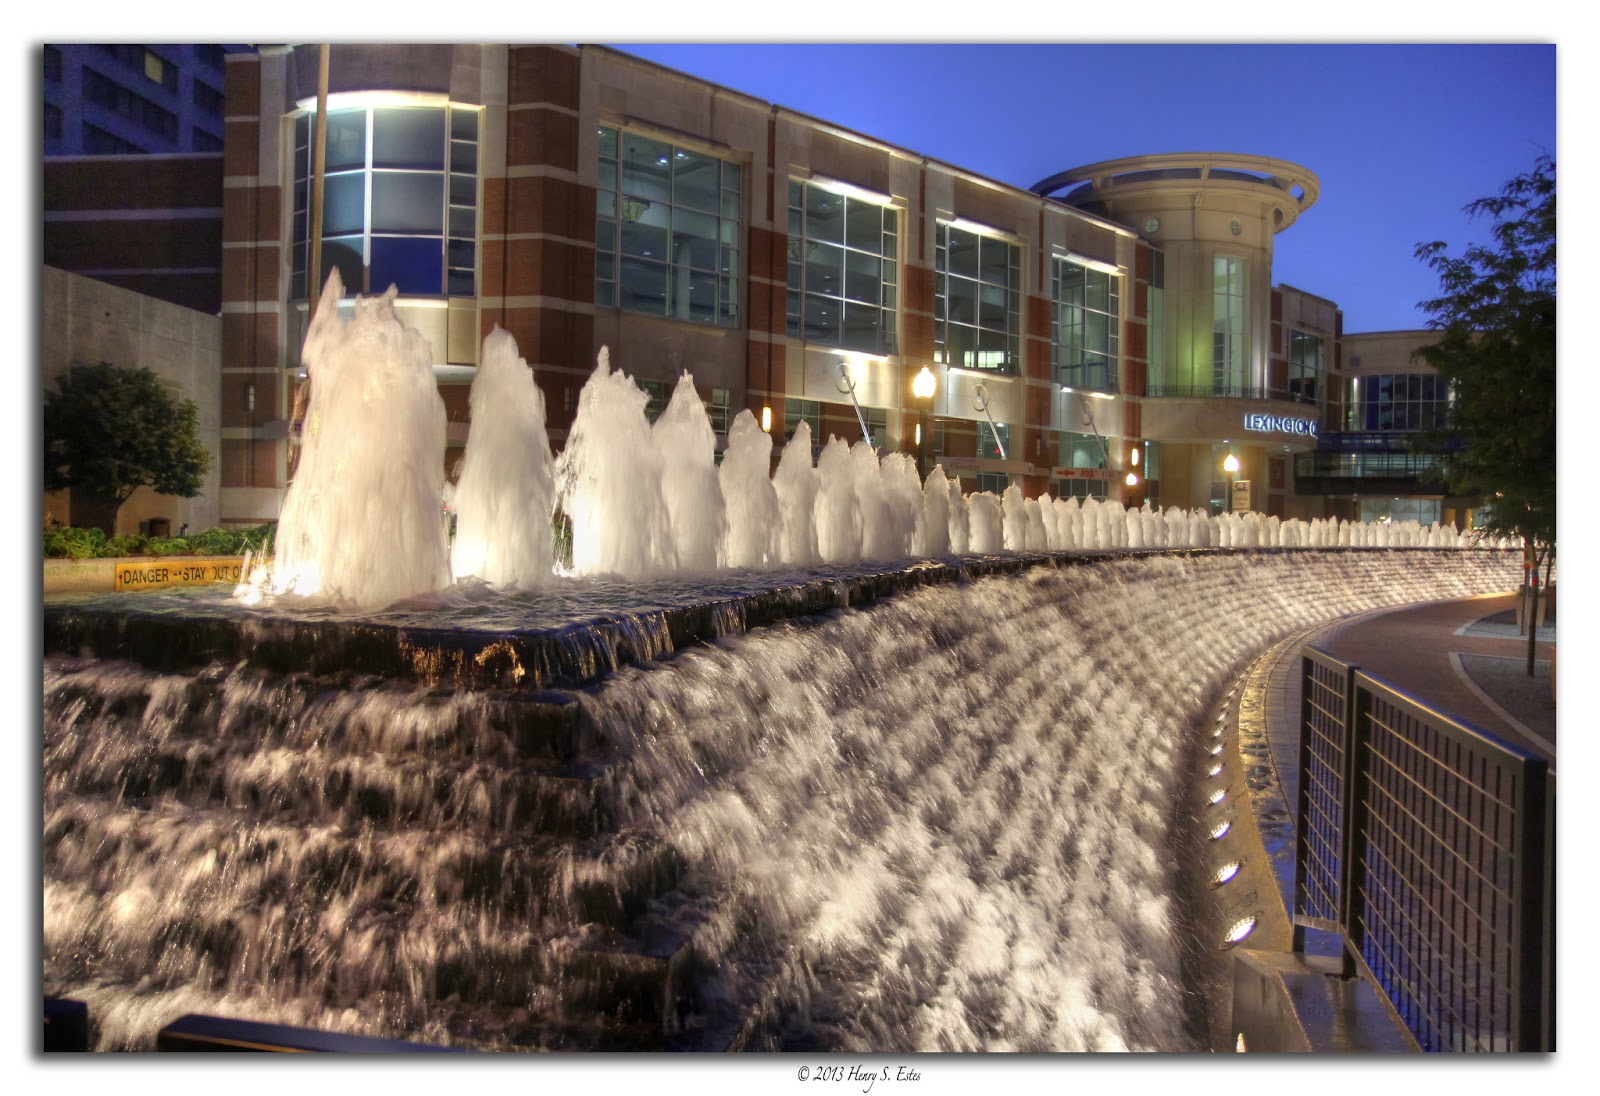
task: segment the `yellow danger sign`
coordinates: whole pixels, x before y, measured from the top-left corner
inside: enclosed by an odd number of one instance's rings
[[[116,592],[135,591],[184,585],[197,585],[217,583],[235,584],[241,580],[242,560],[174,560],[165,562],[138,562],[120,563],[115,566],[114,588]]]

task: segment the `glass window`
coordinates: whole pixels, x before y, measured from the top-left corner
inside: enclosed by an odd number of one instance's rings
[[[935,360],[959,367],[1016,374],[1020,365],[1020,248],[1008,241],[940,223],[936,245]]]
[[[862,410],[871,444],[874,448],[885,450],[888,446],[887,421],[887,413],[885,408],[864,407]]]
[[[977,453],[978,458],[1002,459],[1002,446],[1009,452],[1009,425],[1002,423],[991,427],[987,421],[976,422],[977,429]]]
[[[1243,388],[1245,361],[1245,309],[1244,263],[1240,259],[1217,255],[1214,260],[1213,293],[1213,388],[1219,394]]]
[[[1164,253],[1152,250],[1148,297],[1147,384],[1153,388],[1160,388],[1166,384],[1166,324],[1164,288]]]
[[[651,422],[655,422],[665,407],[669,395],[667,383],[663,381],[643,378],[636,378],[636,383],[647,395],[647,401],[645,409],[646,418]]]
[[[725,434],[731,422],[730,406],[730,390],[723,388],[712,388],[710,400],[705,405],[708,417],[714,433]]]
[[[807,423],[812,437],[813,445],[820,445],[825,440],[821,437],[820,418],[820,402],[791,398],[786,398],[785,403],[784,440],[791,438],[797,425],[803,421]]]
[[[404,295],[473,296],[476,288],[477,198],[476,158],[477,111],[471,107],[356,107],[329,112],[326,130],[322,270],[314,285],[307,284],[313,114],[300,115],[295,122],[294,246],[292,250],[291,295],[300,300],[321,285],[331,268],[339,268],[348,294],[384,292],[392,283]]]
[[[790,337],[873,353],[893,353],[896,347],[897,271],[898,250],[896,210],[862,198],[834,193],[814,184],[791,180],[789,188],[787,329]]]
[[[1009,476],[1004,473],[989,473],[981,472],[976,475],[976,491],[981,492],[988,492],[1002,496],[1009,485]]]
[[[1058,257],[1053,262],[1052,352],[1059,384],[1076,388],[1105,391],[1117,391],[1120,317],[1120,276]]]
[[[608,127],[599,128],[595,304],[720,326],[733,326],[739,323],[740,166],[699,152]]]
[[[1060,479],[1056,481],[1057,498],[1071,498],[1075,497],[1081,499],[1094,498],[1104,501],[1107,497],[1106,491],[1107,481],[1098,479]]]
[[[1417,431],[1444,425],[1449,403],[1448,385],[1434,374],[1379,374],[1350,378],[1346,428],[1357,431]]]
[[[1099,439],[1092,435],[1068,432],[1061,432],[1059,440],[1059,457],[1058,466],[1085,469],[1102,469],[1106,467],[1105,454]]]
[[[1322,394],[1322,376],[1324,368],[1323,340],[1317,336],[1291,329],[1289,343],[1288,376],[1289,393],[1291,398],[1312,403],[1319,402]]]

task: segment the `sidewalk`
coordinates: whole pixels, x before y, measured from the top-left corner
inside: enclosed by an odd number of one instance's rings
[[[1556,629],[1552,618],[1536,637],[1536,677],[1526,677],[1527,636],[1516,636],[1515,594],[1501,594],[1403,607],[1341,620],[1284,642],[1268,652],[1249,675],[1262,693],[1258,728],[1241,727],[1242,738],[1253,730],[1267,739],[1280,800],[1269,791],[1256,796],[1256,816],[1288,819],[1289,840],[1270,842],[1269,852],[1286,909],[1292,909],[1294,876],[1292,828],[1298,787],[1300,693],[1298,678],[1302,645],[1316,645],[1465,723],[1550,762],[1550,772],[1556,772],[1556,715],[1549,668]]]

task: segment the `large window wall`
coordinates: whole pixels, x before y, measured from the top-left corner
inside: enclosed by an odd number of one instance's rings
[[[1245,383],[1246,342],[1245,294],[1245,264],[1242,259],[1219,255],[1214,258],[1213,284],[1213,390],[1219,393],[1242,389]]]
[[[889,354],[897,350],[898,265],[899,261],[897,211],[868,195],[838,193],[814,182],[789,181],[787,332],[791,338],[870,353]]]
[[[1324,342],[1322,338],[1305,332],[1291,329],[1289,340],[1288,369],[1288,385],[1291,398],[1310,403],[1319,403],[1323,395],[1323,375],[1325,367]]]
[[[1120,312],[1120,276],[1114,273],[1084,265],[1062,256],[1053,260],[1052,290],[1054,306],[1052,316],[1054,358],[1058,383],[1077,389],[1116,391],[1118,383],[1118,355]]]
[[[1449,404],[1448,386],[1445,380],[1432,373],[1399,373],[1362,376],[1351,379],[1346,428],[1353,431],[1417,431],[1443,425]]]
[[[719,326],[739,325],[742,167],[737,163],[626,131],[601,126],[597,200],[595,305]]]
[[[314,129],[314,112],[295,119],[295,165],[291,298],[300,300],[319,289],[329,270],[339,268],[347,294],[384,292],[392,284],[405,296],[474,296],[476,290],[478,109],[444,104],[345,106],[327,113],[321,271],[314,285],[307,286],[311,173],[310,137]]]
[[[1014,374],[1020,369],[1020,247],[1008,240],[941,221],[937,227],[935,325],[935,360],[956,367]]]

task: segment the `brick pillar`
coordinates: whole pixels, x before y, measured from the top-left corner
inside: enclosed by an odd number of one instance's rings
[[[262,65],[276,61],[253,54],[234,54],[227,61],[225,77],[225,128],[223,202],[221,405],[220,519],[223,524],[253,524],[277,518],[276,495],[284,487],[287,461],[284,285],[285,265],[281,233],[283,191],[276,178],[264,177],[260,168],[263,124],[277,125],[277,114],[262,107]]]

